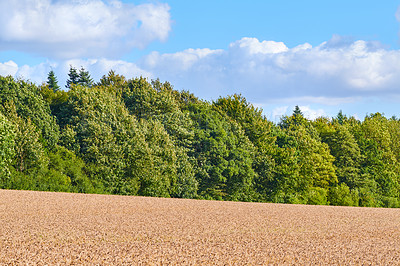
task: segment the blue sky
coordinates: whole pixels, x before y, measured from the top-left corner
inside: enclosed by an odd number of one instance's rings
[[[170,81],[177,90],[186,89],[203,99],[212,100],[235,93],[240,93],[256,106],[263,108],[265,115],[276,123],[282,114],[289,114],[297,104],[310,119],[320,115],[334,116],[341,110],[348,115],[354,115],[361,119],[368,113],[382,112],[389,116],[400,116],[400,45],[400,1],[344,1],[340,0],[334,1],[271,1],[197,1],[167,0],[163,1],[49,0],[12,0],[0,2],[0,75],[11,75],[28,79],[39,84],[46,80],[48,72],[53,69],[58,77],[60,85],[64,85],[69,66],[85,67],[97,80],[111,69],[130,78],[141,75]]]

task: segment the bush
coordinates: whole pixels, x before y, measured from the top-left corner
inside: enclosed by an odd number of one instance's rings
[[[328,196],[329,202],[331,205],[340,206],[358,206],[358,202],[359,200],[357,191],[353,191],[351,192],[349,187],[344,183],[341,183],[339,186],[331,188],[329,191],[329,195]]]
[[[328,194],[326,189],[318,187],[312,187],[309,192],[308,195],[308,199],[307,204],[316,205],[327,205],[328,203],[327,194]]]
[[[51,186],[50,185],[49,190],[59,189],[59,191],[67,191],[83,193],[88,193],[101,192],[96,190],[89,179],[84,172],[83,169],[85,166],[84,162],[71,151],[64,147],[58,146],[57,147],[56,151],[49,154],[50,161],[49,164],[49,171],[43,176],[47,176],[48,182],[53,181],[59,185]],[[68,188],[64,187],[66,184]],[[43,185],[42,187],[47,190]]]
[[[384,197],[383,196],[382,201],[384,205],[384,207],[391,208],[399,208],[400,206],[399,200],[397,198],[391,197]]]

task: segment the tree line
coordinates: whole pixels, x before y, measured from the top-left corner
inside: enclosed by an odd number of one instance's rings
[[[111,71],[95,83],[88,72],[70,67],[67,91],[61,90],[53,71],[49,73],[47,82],[39,86],[24,80],[0,76],[0,189],[15,189],[75,192],[241,201],[381,207],[400,207],[400,120],[395,117],[389,119],[379,113],[368,115],[362,122],[341,112],[334,118],[321,117],[314,120],[307,120],[297,106],[291,116],[283,116],[277,125],[267,120],[260,109],[255,107],[241,95],[226,96],[211,102],[200,99],[188,91],[175,91],[170,83],[157,80],[149,81],[143,77],[128,79]]]

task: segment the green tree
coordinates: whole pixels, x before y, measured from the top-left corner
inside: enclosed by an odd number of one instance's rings
[[[78,84],[83,86],[86,87],[92,87],[94,83],[94,82],[89,73],[89,71],[86,71],[82,66],[79,72],[79,75]]]
[[[294,117],[299,116],[304,116],[301,110],[298,105],[296,105],[294,110],[293,111],[293,116],[296,116]]]
[[[365,117],[364,121],[357,126],[354,126],[352,129],[359,145],[363,156],[362,166],[363,186],[360,190],[360,201],[362,206],[386,206],[393,201],[398,201],[399,197],[399,179],[400,169],[395,155],[392,150],[390,128],[390,124],[389,120],[379,113],[375,113]]]
[[[66,88],[70,89],[72,84],[76,85],[80,85],[86,87],[92,87],[94,83],[94,82],[90,75],[89,71],[86,71],[82,66],[81,69],[80,68],[79,73],[77,69],[70,65],[70,69],[68,75],[69,78],[67,80]]]
[[[349,190],[351,189],[344,183],[342,183],[338,186],[330,188],[329,195],[329,201],[331,205],[340,206],[358,206],[359,202],[359,196],[358,191],[357,189],[353,190]]]
[[[181,109],[179,104],[176,98],[176,94],[171,86],[168,82],[162,83],[158,80],[153,81],[151,84],[144,78],[140,77],[129,81],[126,88],[123,90],[122,97],[129,111],[139,119],[155,119],[161,122],[170,136],[177,146],[188,148],[191,144],[193,139],[193,123],[189,116],[189,112]]]
[[[110,70],[107,75],[103,75],[98,84],[100,86],[108,86],[114,89],[115,90],[121,90],[121,89],[126,87],[127,83],[127,82],[126,78],[122,75],[116,74],[114,70]]]
[[[361,163],[363,159],[360,148],[354,136],[350,131],[350,126],[346,123],[347,119],[340,111],[338,118],[336,118],[331,121],[325,118],[318,118],[313,123],[314,126],[319,133],[322,141],[328,145],[331,153],[335,158],[334,164],[339,183],[337,187],[335,186],[330,188],[329,197],[329,202],[333,205],[343,205],[358,206],[359,202],[358,193],[358,188],[363,186],[361,167]]]
[[[275,138],[271,136],[272,127],[272,123],[267,120],[262,114],[262,110],[255,107],[250,103],[241,95],[233,94],[235,95],[222,98],[220,97],[213,105],[217,110],[223,113],[241,125],[250,141],[258,147],[270,145],[275,142]]]
[[[3,183],[10,177],[10,169],[15,153],[15,132],[14,125],[8,121],[8,120],[0,111],[0,188],[3,187]]]
[[[17,114],[16,107],[11,103],[7,103],[5,107],[7,111],[6,115],[9,121],[14,124],[15,140],[15,156],[13,160],[13,165],[16,170],[22,173],[29,174],[34,173],[38,171],[43,168],[47,168],[48,159],[46,156],[45,150],[40,140],[40,132],[37,128],[31,121],[29,118],[25,119],[21,117]]]
[[[66,84],[66,88],[70,89],[72,84],[78,84],[80,78],[77,69],[70,65],[70,67],[68,75],[69,79],[68,77]]]
[[[342,125],[347,121],[347,117],[343,114],[342,110],[340,110],[336,118],[334,118],[334,122],[335,121],[341,125]]]
[[[92,180],[98,178],[108,193],[171,197],[186,194],[184,192],[178,193],[177,185],[184,179],[177,173],[180,168],[184,174],[189,169],[183,167],[179,168],[181,164],[177,162],[177,151],[167,132],[159,121],[148,119],[139,121],[132,115],[128,111],[116,92],[101,86],[88,89],[78,86],[70,89],[68,108],[73,109],[68,112],[72,114],[70,128],[74,130],[76,134],[70,133],[61,139],[72,146],[78,144],[80,153],[86,164],[86,171]]]
[[[127,122],[129,127],[129,119],[123,107],[112,95],[98,88],[94,88],[89,90],[80,86],[74,86],[70,89],[67,107],[67,113],[71,115],[69,119],[69,124],[66,128],[73,129],[74,133],[68,132],[69,138],[61,140],[71,142],[71,148],[77,145],[80,155],[86,163],[85,170],[93,181],[97,180],[103,184],[107,192],[118,194],[135,194],[136,190],[129,186],[130,180],[124,180],[124,172],[125,164],[123,148],[120,138],[131,138],[130,131],[125,128]]]
[[[266,119],[262,114],[262,110],[255,107],[250,103],[241,95],[235,95],[222,98],[221,96],[217,101],[213,103],[213,107],[223,115],[226,115],[240,125],[244,130],[245,134],[255,147],[256,148],[253,160],[253,168],[257,174],[256,178],[254,182],[257,190],[261,195],[257,196],[261,199],[265,199],[271,196],[271,191],[269,187],[269,182],[272,181],[276,165],[273,156],[277,147],[275,144],[276,138],[273,133],[274,129],[273,124]]]
[[[61,90],[53,91],[50,87],[46,85],[43,85],[39,87],[40,93],[42,96],[44,101],[49,105],[51,112],[51,113],[57,120],[59,126],[63,127],[65,124],[64,120],[69,115],[66,113],[65,106],[66,105],[68,98],[68,92]]]
[[[230,121],[212,108],[209,103],[201,103],[189,104],[190,115],[194,123],[194,139],[188,155],[196,159],[196,177],[199,182],[199,187],[200,195],[206,198],[251,201],[254,197],[253,182],[256,176],[252,167],[255,149],[239,125],[235,121]]]
[[[284,129],[289,138],[286,139],[291,141],[286,144],[290,147],[295,148],[296,152],[297,164],[299,166],[298,179],[290,185],[295,188],[295,192],[301,196],[298,198],[306,204],[310,199],[310,195],[316,191],[315,188],[322,188],[317,190],[320,195],[327,195],[327,192],[331,186],[335,186],[338,182],[333,163],[335,158],[330,153],[328,145],[322,142],[318,133],[310,122],[301,115],[299,114],[294,114],[290,117],[283,117],[281,123],[282,129]],[[316,204],[317,203],[312,201],[308,203]],[[321,189],[326,190],[323,194]]]
[[[47,84],[52,91],[53,89],[53,92],[56,92],[60,90],[60,88],[58,84],[57,77],[55,75],[54,71],[52,70],[48,73],[48,77]]]
[[[319,118],[314,121],[313,125],[319,133],[322,141],[328,145],[331,153],[335,158],[334,164],[336,169],[336,173],[338,177],[338,181],[341,183],[345,183],[351,190],[361,185],[361,162],[363,158],[361,154],[361,151],[355,138],[352,134],[347,124],[343,123],[344,119],[334,120],[331,122],[324,118]]]
[[[80,193],[101,193],[102,191],[95,188],[89,179],[86,175],[84,171],[85,164],[80,158],[75,155],[75,153],[61,146],[57,146],[57,149],[53,152],[49,152],[49,164],[47,176],[52,177],[51,184],[47,184],[47,188],[42,188],[45,190],[66,191],[70,191]]]
[[[273,155],[272,155],[274,162],[272,176],[270,179],[266,179],[261,184],[265,192],[263,193],[267,196],[267,200],[279,203],[305,203],[300,198],[302,192],[299,186],[301,182],[300,169],[301,165],[299,163],[297,150],[298,146],[296,140],[293,136],[288,135],[286,131],[278,127],[274,129],[274,134],[276,137],[276,148],[273,149]]]
[[[14,106],[16,112],[19,117],[25,120],[30,120],[40,132],[39,137],[42,144],[46,149],[53,149],[58,142],[59,134],[59,127],[54,117],[52,116],[49,104],[44,100],[39,88],[34,84],[20,80],[16,81],[11,77],[0,77],[0,109],[7,118],[9,118],[7,114],[9,111],[7,106],[9,105]]]
[[[284,129],[288,129],[290,127],[309,124],[309,122],[303,115],[300,108],[296,105],[294,110],[293,111],[292,116],[286,116],[282,117],[280,122],[279,125],[280,127]]]

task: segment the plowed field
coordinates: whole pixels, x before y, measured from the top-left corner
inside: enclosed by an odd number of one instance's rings
[[[241,264],[374,264],[400,265],[400,209],[386,209],[246,203],[116,196],[0,190],[0,264],[99,264],[103,265],[112,264],[122,265],[143,264],[147,265],[174,264],[218,264],[222,265]]]

